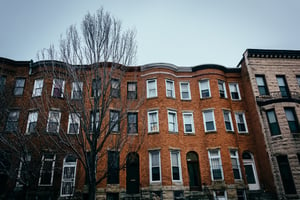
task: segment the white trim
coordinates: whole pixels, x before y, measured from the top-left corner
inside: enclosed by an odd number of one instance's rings
[[[227,194],[226,190],[218,190],[220,191],[224,191],[224,197],[217,197],[216,192],[217,191],[213,191],[214,200],[227,200]]]
[[[80,118],[78,113],[69,113],[68,126],[67,133],[69,134],[73,134],[75,133],[70,133],[70,128],[71,122],[74,122],[78,124],[78,128],[76,133],[74,134],[79,134],[80,126]]]
[[[56,154],[50,154],[54,156],[53,157],[51,160],[50,158],[46,159],[44,158],[45,156],[45,154],[43,154],[42,159],[42,163],[40,171],[39,181],[38,185],[41,186],[52,186],[53,182],[54,173],[55,165]],[[41,184],[42,173],[44,166],[44,162],[46,161],[52,161],[51,176],[50,184]]]
[[[141,77],[143,77],[151,75],[160,74],[158,75],[163,74],[170,75],[177,78],[191,78],[194,76],[179,76],[175,75],[172,73],[167,72],[163,71],[158,71],[156,72],[152,72],[145,74],[141,75]]]
[[[162,182],[161,168],[161,164],[160,151],[158,150],[152,150],[154,151],[149,151],[149,176],[150,184],[153,183],[158,183]],[[155,181],[152,180],[152,155],[154,152],[158,152],[158,157],[159,161],[158,159],[159,165],[159,176],[160,174],[159,180]]]
[[[176,98],[175,91],[175,84],[173,80],[167,79],[165,81],[166,95],[166,97],[171,98]],[[172,96],[168,96],[168,84],[166,83],[171,82],[172,84],[172,89],[171,87],[172,92]]]
[[[147,98],[152,98],[157,97],[157,79],[149,79],[147,80],[146,81],[146,86]],[[152,95],[150,93],[149,86],[149,82],[152,81],[150,82],[154,81],[154,87],[153,91],[155,89],[153,96],[149,96]]]
[[[218,80],[218,89],[220,98],[227,98],[226,84],[224,80]],[[220,94],[219,83],[221,83],[224,91],[224,97],[221,97]]]
[[[69,155],[65,157],[63,162],[63,166],[61,178],[61,183],[60,196],[62,197],[73,196],[73,194],[75,190],[76,175],[77,163],[77,158],[75,162],[66,162],[66,159]],[[71,185],[75,186],[73,187],[73,191],[72,194],[62,194],[63,186],[63,182],[71,182],[71,181],[74,183]],[[65,181],[64,175],[65,167],[74,167],[74,177],[70,179],[72,180],[66,181],[66,179]]]
[[[74,96],[73,93],[75,91],[75,89],[79,89],[80,93],[81,91],[81,95],[83,94],[83,82],[79,81],[76,81],[72,82],[71,99],[74,99]],[[76,99],[81,99],[82,97],[83,96],[79,97],[81,98],[75,98]],[[76,90],[77,92],[78,90]]]
[[[191,97],[190,84],[188,81],[182,81],[184,82],[179,82],[180,88],[180,94],[181,100],[191,100]],[[183,90],[182,88],[182,84],[187,84],[187,90],[189,91],[185,91],[183,92],[188,92],[188,97],[187,98],[183,98],[182,94]]]
[[[260,189],[260,185],[257,173],[255,161],[253,156],[252,153],[248,152],[246,152],[250,154],[251,158],[252,159],[243,159],[243,163],[244,167],[247,166],[251,166],[252,168],[255,180],[256,183],[252,184],[247,183],[249,188],[249,190],[258,190]],[[247,182],[247,179],[246,180]]]
[[[183,119],[183,125],[184,133],[187,134],[195,134],[194,123],[193,116],[193,112],[184,112],[182,113]],[[185,124],[187,124],[186,122],[185,115],[190,115],[191,117],[191,126],[192,130],[191,132],[187,132],[185,128]]]
[[[58,124],[57,129],[55,133],[59,133],[60,124],[61,116],[61,112],[56,110],[50,110],[48,116],[47,124],[46,131],[49,132],[48,128],[49,122],[57,122]],[[58,113],[58,119],[53,120],[55,121],[50,121],[51,112],[52,113]]]
[[[234,129],[231,115],[231,111],[227,110],[223,110],[223,114],[225,129],[227,131],[234,131]],[[229,114],[228,115],[229,121],[231,128],[231,130],[228,130],[226,126],[225,113]]]
[[[29,126],[31,122],[36,122],[37,124],[38,116],[38,111],[31,111],[30,113],[29,111],[28,117],[26,129],[26,134],[30,134],[29,130]]]
[[[235,116],[236,124],[238,132],[239,133],[248,133],[248,129],[246,120],[245,113],[243,112],[235,112]],[[241,115],[243,120],[243,124],[245,125],[245,131],[240,131],[239,128],[238,124],[239,118],[240,114]]]
[[[214,110],[212,109],[208,109],[210,110],[205,110],[202,112],[203,116],[203,120],[204,124],[205,132],[215,132],[217,130],[215,120],[214,114]],[[211,122],[212,121],[207,121],[205,114],[206,113],[211,113],[212,115],[212,120],[214,128],[213,130],[207,130],[206,122],[207,124],[207,122]]]
[[[229,83],[229,87],[231,99],[234,100],[241,100],[241,97],[239,88],[239,84],[237,83]],[[232,92],[235,92],[232,87],[235,87],[233,88],[237,90],[236,91],[238,94],[238,98],[237,99],[233,99],[232,96]]]
[[[211,96],[210,86],[210,82],[209,79],[204,79],[202,80],[201,80],[198,82],[199,86],[200,96],[201,99],[206,98],[210,98]],[[203,97],[202,92],[201,84],[206,84],[207,82],[208,92],[208,96],[207,97]]]
[[[235,180],[241,180],[242,178],[241,170],[240,166],[239,157],[237,149],[230,149],[229,152],[230,150],[229,154],[230,152],[230,157],[231,159],[235,159],[237,164],[237,168],[239,172],[239,177],[241,178],[237,179],[234,177]],[[233,166],[233,162],[232,165],[232,169],[234,169]],[[235,155],[232,155],[232,151],[234,154]]]
[[[170,152],[171,168],[171,172],[172,182],[182,182],[182,175],[181,162],[180,151],[178,150],[171,150]],[[177,154],[177,158],[178,166],[177,166],[179,170],[179,180],[174,180],[173,173],[173,167],[172,154]]]
[[[220,152],[220,149],[209,149],[208,152],[210,166],[211,178],[213,182],[215,180],[213,174],[212,158],[213,159],[218,159],[218,166],[221,168],[219,168],[221,171],[221,179],[216,179],[219,180],[224,180],[223,168],[222,163]],[[216,156],[212,156],[211,153],[213,151],[217,151],[218,155]]]
[[[32,97],[41,96],[42,95],[43,85],[43,79],[37,79],[34,81],[33,94],[32,92]],[[41,90],[39,94],[38,92],[37,94],[36,89],[40,88],[41,88]]]
[[[168,116],[168,128],[169,132],[178,132],[178,123],[177,116],[177,112],[172,110],[168,110],[167,112]],[[174,121],[175,119],[174,124],[174,129],[176,130],[170,130],[170,115],[168,114],[174,114],[174,119],[175,117]]]
[[[148,132],[151,133],[159,132],[159,119],[158,110],[151,110],[150,112],[149,110],[147,114],[148,118]],[[151,130],[152,128],[150,122],[150,114],[153,114],[151,113],[156,113],[156,119],[157,123],[156,127],[157,128],[153,127],[153,130]]]
[[[20,160],[20,162],[18,170],[16,183],[16,187],[23,187],[24,184],[21,181],[20,183],[21,175],[24,161],[25,163],[26,161],[27,165],[28,165],[31,160],[31,154],[30,154],[26,153],[28,154],[22,156]],[[28,170],[30,170],[29,166],[27,166],[27,171]],[[24,160],[25,157],[25,161]]]
[[[55,85],[55,81],[57,80],[58,81],[62,81],[61,92],[61,93],[60,97],[63,98],[64,96],[65,81],[66,80],[60,79],[56,79],[57,78],[53,79],[52,88],[51,96],[53,97]]]

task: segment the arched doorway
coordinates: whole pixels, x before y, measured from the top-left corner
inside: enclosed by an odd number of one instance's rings
[[[242,156],[243,160],[243,162],[245,170],[246,177],[249,188],[249,190],[259,190],[260,188],[260,187],[257,174],[255,163],[253,156],[250,152],[243,152]]]
[[[137,153],[133,152],[132,152],[127,155],[126,164],[126,193],[129,194],[134,194],[139,193],[139,185],[140,179],[139,181],[140,176],[139,171],[139,156]]]
[[[201,186],[200,172],[199,161],[198,156],[196,152],[190,151],[192,152],[188,152],[186,156],[188,172],[189,176],[189,180],[190,190],[200,190],[202,189]]]

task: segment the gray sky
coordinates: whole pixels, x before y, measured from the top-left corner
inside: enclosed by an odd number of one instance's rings
[[[235,67],[242,57],[243,52],[248,48],[283,49],[300,49],[300,0],[251,0],[246,1],[238,0],[119,0],[91,0],[87,1],[73,0],[0,0],[0,57],[5,57],[16,60],[36,60],[37,51],[58,41],[60,36],[70,24],[80,25],[82,17],[88,12],[94,13],[101,6],[123,22],[124,27],[137,29],[138,52],[136,64],[141,65],[156,62],[165,62],[174,64],[178,66],[191,66],[210,63],[219,64],[229,67]]]

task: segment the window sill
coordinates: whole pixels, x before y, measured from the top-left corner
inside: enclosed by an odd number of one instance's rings
[[[138,133],[127,133],[128,136],[138,136]]]
[[[226,132],[230,134],[234,134],[236,132],[233,130],[226,130]]]
[[[213,134],[217,133],[217,130],[214,130],[210,131],[205,131],[205,134]]]
[[[159,134],[159,131],[155,132],[148,132],[149,135]]]
[[[153,96],[155,97],[147,97],[147,100],[154,99],[158,98],[158,96]]]
[[[238,132],[239,135],[250,135],[249,132]]]
[[[42,96],[43,95],[40,95],[36,96],[32,96],[32,98],[37,98]]]
[[[200,97],[201,100],[212,99],[212,96],[208,96],[210,97]]]
[[[177,98],[175,97],[170,97],[166,96],[167,99],[171,99],[175,100]]]
[[[240,101],[243,99],[232,99],[232,101],[237,101],[235,102]]]
[[[181,99],[181,101],[191,101],[193,99]]]
[[[195,136],[195,135],[194,131],[193,133],[184,133],[184,136]]]
[[[169,131],[169,134],[178,135],[179,132],[177,131],[178,132],[173,131]]]

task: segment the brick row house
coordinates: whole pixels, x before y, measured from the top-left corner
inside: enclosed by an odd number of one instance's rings
[[[299,167],[298,130],[298,103],[299,79],[297,73],[300,51],[247,50],[237,68],[227,68],[223,66],[210,64],[191,67],[178,67],[171,64],[161,63],[149,64],[141,66],[126,67],[123,79],[112,79],[112,96],[131,102],[142,102],[138,109],[129,109],[124,124],[112,127],[120,134],[128,135],[134,143],[139,135],[146,133],[138,151],[116,152],[107,147],[101,168],[108,168],[112,175],[105,178],[97,187],[97,199],[240,199],[288,197],[296,199],[300,189],[298,178]],[[6,114],[1,118],[0,133],[5,136],[1,143],[0,161],[1,196],[22,191],[24,176],[31,177],[27,195],[31,198],[46,199],[84,198],[86,190],[84,169],[78,158],[66,149],[57,148],[57,140],[48,134],[62,132],[68,137],[72,138],[79,134],[80,120],[65,105],[66,98],[75,99],[85,92],[84,101],[88,101],[98,90],[86,91],[84,83],[76,84],[69,80],[45,74],[45,69],[49,64],[59,69],[60,73],[64,73],[64,63],[45,61],[34,62],[30,61],[17,61],[1,58],[0,65],[1,112]],[[28,154],[14,153],[12,146],[23,147],[32,142],[35,149],[28,149]],[[118,111],[113,101],[109,117],[110,123],[119,118]],[[37,105],[45,105],[49,101],[51,105],[36,109]],[[121,168],[122,163],[129,157],[133,157]],[[25,167],[31,169],[31,173],[23,173]],[[15,145],[7,144],[13,139]],[[98,83],[91,81],[92,87]],[[90,122],[98,119],[90,117]]]

